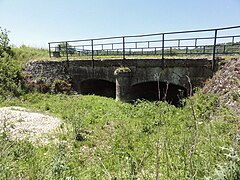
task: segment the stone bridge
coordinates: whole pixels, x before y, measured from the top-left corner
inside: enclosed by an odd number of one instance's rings
[[[114,60],[96,60],[95,61],[87,60],[57,61],[33,61],[28,63],[25,68],[25,72],[29,74],[33,79],[40,78],[45,79],[46,82],[53,82],[53,80],[70,78],[74,90],[81,94],[93,94],[116,98],[118,100],[125,102],[127,102],[138,99],[157,100],[165,100],[173,104],[177,104],[182,97],[188,96],[193,88],[199,86],[213,74],[211,61],[206,59],[166,59],[163,61],[160,59],[134,59],[122,60]],[[120,66],[124,63],[124,67]]]

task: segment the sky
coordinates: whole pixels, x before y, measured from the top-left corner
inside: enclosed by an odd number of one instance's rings
[[[9,35],[10,43],[16,46],[24,45],[37,47],[46,48],[49,42],[53,41],[83,39],[96,38],[112,36],[134,35],[138,34],[159,33],[171,31],[193,30],[197,29],[216,28],[230,26],[236,26],[240,25],[240,0],[0,0],[0,27],[5,28],[10,31]]]

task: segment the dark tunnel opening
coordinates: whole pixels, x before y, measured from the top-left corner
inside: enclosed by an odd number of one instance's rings
[[[115,98],[116,92],[116,88],[115,83],[109,81],[97,79],[89,79],[84,81],[80,84],[80,88],[81,94],[86,95],[90,95],[94,94],[96,95],[108,97]]]
[[[166,101],[170,104],[177,106],[181,106],[181,99],[187,97],[187,89],[181,86],[169,83],[169,84],[165,82],[158,82],[153,81],[151,82],[146,82],[134,85],[132,88],[132,92],[131,92],[133,100],[142,99],[150,101]]]

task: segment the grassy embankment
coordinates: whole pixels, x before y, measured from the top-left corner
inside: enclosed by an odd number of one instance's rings
[[[5,71],[0,71],[3,78],[10,83],[9,88],[1,92],[7,95],[1,97],[0,106],[20,106],[29,108],[33,110],[51,114],[61,118],[63,123],[54,133],[55,138],[50,139],[49,143],[45,145],[36,143],[32,144],[27,140],[15,141],[10,139],[8,129],[1,129],[0,138],[0,179],[118,179],[209,179],[235,179],[239,177],[239,146],[237,136],[237,131],[239,127],[239,117],[219,101],[219,97],[215,95],[198,93],[186,100],[183,107],[177,108],[164,102],[150,102],[140,101],[133,104],[120,103],[108,98],[93,96],[84,96],[60,94],[43,94],[35,92],[25,92],[22,88],[18,93],[8,92],[16,88],[20,88],[17,80],[12,77],[4,77],[10,74]],[[16,72],[20,68],[15,65],[17,61],[12,61],[10,71]],[[0,64],[3,70],[4,64]]]
[[[14,54],[13,59],[14,59],[20,63],[24,65],[27,61],[34,60],[39,60],[43,59],[48,60],[49,58],[49,54],[47,49],[38,48],[34,48],[23,45],[24,46],[22,46],[18,48],[14,48],[12,49]]]

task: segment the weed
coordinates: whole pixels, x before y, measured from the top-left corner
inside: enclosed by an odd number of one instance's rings
[[[217,97],[210,94],[202,94],[197,92],[195,95],[185,101],[185,106],[178,108],[163,102],[156,102],[138,101],[134,104],[128,104],[117,102],[115,100],[102,97],[92,96],[84,96],[60,94],[55,95],[51,94],[42,94],[34,92],[8,101],[2,102],[2,105],[12,104],[39,110],[40,111],[47,111],[63,119],[64,123],[56,135],[58,142],[54,141],[47,144],[36,147],[24,141],[1,143],[0,177],[4,177],[14,179],[24,178],[26,179],[40,177],[47,179],[64,179],[69,178],[76,179],[80,177],[87,179],[101,178],[102,179],[117,178],[130,179],[202,179],[208,177],[216,177],[215,172],[215,168],[216,164],[223,165],[232,161],[238,167],[238,161],[229,160],[225,150],[219,147],[228,147],[234,144],[234,140],[237,128],[237,121],[234,115],[221,105]],[[224,169],[218,169],[220,172]]]

